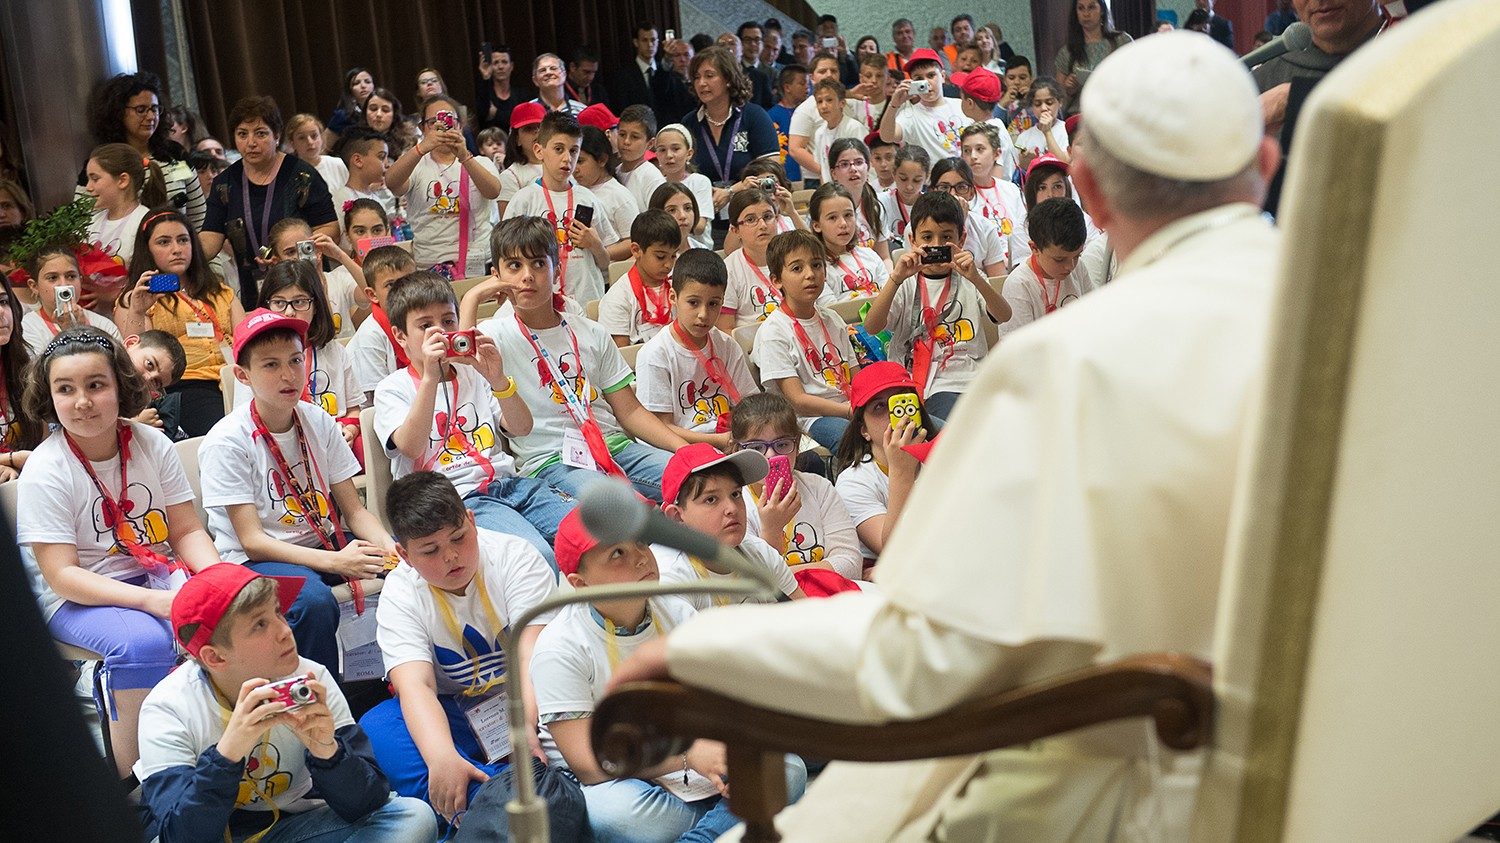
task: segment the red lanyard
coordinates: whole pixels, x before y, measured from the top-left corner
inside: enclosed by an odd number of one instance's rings
[[[371,315],[386,336],[394,353],[398,368],[406,368],[410,366],[410,362],[403,348],[396,339],[388,317],[380,304],[372,302],[371,307]]]
[[[640,308],[643,320],[648,324],[663,326],[672,321],[671,294],[670,283],[660,283],[655,289],[659,292],[653,293],[647,289],[640,277],[638,267],[632,266],[628,273],[629,283]]]
[[[938,364],[939,371],[954,353],[956,344],[952,335],[938,337],[942,314],[946,308],[953,285],[953,276],[949,274],[935,308],[930,302],[926,277],[919,274],[915,277],[919,286],[921,304],[920,317],[925,334],[915,340],[912,350],[912,378],[919,388],[919,392],[925,396],[929,374],[932,369],[934,346],[941,340],[946,347],[944,357]]]
[[[8,392],[8,387],[3,376],[0,374],[0,453],[8,453],[12,451],[14,442],[12,440],[13,428],[17,420],[13,419],[13,411]]]
[[[573,248],[568,236],[567,231],[573,218],[574,206],[573,184],[570,180],[567,192],[567,206],[560,220],[557,214],[551,198],[551,192],[539,178],[537,183],[541,190],[548,209],[548,219],[555,229],[559,246],[558,291],[566,295],[566,270],[570,254]]]
[[[176,293],[178,299],[187,304],[197,317],[199,321],[209,323],[213,328],[216,341],[221,344],[225,341],[223,332],[211,309],[206,308],[180,291]]]
[[[314,374],[317,370],[316,355],[316,349],[309,346],[306,350],[304,357],[304,366],[305,374],[304,389],[301,398],[302,401],[312,403],[312,396],[311,391]]]
[[[834,385],[842,392],[847,400],[851,400],[851,381],[844,362],[837,354],[837,348],[821,316],[814,306],[813,319],[817,321],[826,343],[827,353],[820,353],[815,347],[799,320],[789,311],[783,310],[791,321],[797,337],[806,358],[814,370],[820,373],[832,370],[834,374]]]
[[[855,262],[858,269],[856,273],[851,271],[842,263],[842,255],[834,262],[845,275],[844,286],[849,292],[863,292],[868,295],[875,295],[879,292],[874,283],[872,274],[867,271],[855,250],[851,249],[848,254]]]
[[[1037,278],[1041,289],[1045,313],[1052,313],[1058,307],[1063,287],[1066,277],[1058,279],[1057,285],[1050,300],[1047,291],[1047,279],[1040,269],[1034,253],[1029,260],[1030,266]]]
[[[766,293],[766,301],[757,305],[757,318],[763,320],[768,313],[768,308],[765,306],[765,302],[774,302],[779,309],[782,305],[782,301],[768,277],[742,249],[741,257],[749,267],[760,282],[760,286]]]
[[[580,388],[575,388],[554,361],[551,353],[541,343],[534,331],[523,322],[518,314],[514,314],[518,328],[535,352],[540,363],[539,374],[543,388],[554,387],[561,393],[564,404],[584,438],[597,468],[609,474],[623,478],[628,477],[614,460],[592,410],[592,402],[588,399],[589,385],[576,335],[560,315],[560,324],[568,333],[579,374]]]
[[[712,333],[707,337],[705,345],[707,355],[692,342],[692,338],[674,321],[671,326],[678,341],[692,353],[709,378],[730,398],[731,404],[738,404],[742,396],[729,374],[725,363],[717,354],[714,348]]]
[[[117,424],[117,437],[120,465],[121,495],[117,498],[110,494],[96,473],[91,463],[70,435],[64,432],[64,436],[72,452],[84,468],[101,497],[101,507],[105,526],[110,529],[117,543],[141,563],[144,568],[153,571],[164,568],[170,571],[181,566],[134,538],[134,527],[129,528],[130,536],[121,533],[121,527],[128,524],[128,514],[134,506],[129,499],[128,465],[130,460],[130,444],[134,431],[127,422],[120,420]]]
[[[901,234],[904,238],[910,223],[910,216],[896,188],[892,188],[891,193],[896,205],[902,220]]]
[[[47,313],[44,309],[38,309],[37,313],[46,326],[50,331],[53,337],[61,331],[56,322]]]
[[[982,207],[982,214],[988,219],[1002,219],[1006,216],[997,181],[990,188],[994,195],[993,201],[986,197],[985,189],[975,183],[974,189]]]
[[[442,439],[437,452],[429,459],[425,458],[418,462],[417,469],[423,471],[430,470],[437,462],[443,452],[452,447],[455,437],[461,446],[458,450],[470,458],[481,468],[485,476],[479,487],[480,491],[486,490],[495,477],[493,462],[479,451],[468,434],[461,426],[464,420],[459,413],[459,373],[455,369],[452,374],[452,389],[448,399],[448,409],[447,413],[439,412],[435,415],[435,422]],[[407,370],[415,385],[419,387],[421,378],[414,366],[408,366]]]

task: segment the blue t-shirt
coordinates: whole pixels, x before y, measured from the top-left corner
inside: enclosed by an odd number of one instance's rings
[[[712,144],[708,121],[701,109],[685,116],[684,125],[693,134],[694,150],[693,163],[697,171],[717,185],[736,182],[741,178],[744,167],[757,158],[778,153],[779,149],[776,128],[763,108],[753,103],[748,103],[739,109],[732,109],[717,144]],[[720,171],[728,156],[728,172]]]
[[[767,112],[775,127],[783,165],[788,180],[796,182],[802,178],[800,164],[788,153],[789,141],[789,132],[793,110],[786,107],[778,102]]]

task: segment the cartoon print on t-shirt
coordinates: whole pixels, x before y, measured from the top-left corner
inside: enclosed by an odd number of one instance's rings
[[[955,152],[960,146],[958,124],[947,120],[939,119],[935,125],[941,138],[942,147],[949,152]]]
[[[689,380],[679,385],[677,398],[679,413],[692,413],[692,427],[726,418],[731,408],[729,399],[723,395],[715,381],[705,375],[701,381]]]
[[[309,504],[320,524],[329,519],[330,503],[324,493],[313,484],[305,483],[300,479],[311,476],[305,462],[298,462],[290,467],[293,474],[304,487],[313,486],[308,492],[306,502],[297,496],[275,467],[269,470],[266,483],[268,495],[279,511],[276,515],[277,520],[289,528],[306,521],[304,514]]]
[[[493,641],[469,624],[465,624],[462,631],[463,641],[458,651],[434,643],[433,650],[435,661],[444,674],[454,682],[467,687],[482,685],[490,679],[505,674],[506,665],[504,653],[500,641],[503,630],[497,632]]]
[[[805,351],[807,361],[828,386],[836,389],[840,388],[839,378],[841,369],[843,381],[847,383],[853,378],[847,363],[843,359],[837,348],[833,345],[825,342],[821,347],[821,358],[818,353],[810,350]]]
[[[123,543],[151,545],[166,541],[169,534],[165,511],[153,506],[153,498],[149,488],[139,483],[131,483],[126,490],[125,499],[121,502],[124,518],[122,523],[115,525],[105,516],[102,498],[96,497],[91,507],[97,540],[102,542],[107,535],[117,539],[109,551],[110,554],[127,553]]]
[[[459,204],[456,182],[445,182],[439,178],[429,184],[427,192],[433,201],[427,210],[429,214],[444,215],[457,215],[459,211]]]
[[[312,371],[309,381],[309,399],[311,403],[320,407],[331,416],[338,418],[339,410],[337,394],[333,390],[331,374],[323,368],[316,368]]]
[[[570,350],[554,356],[559,373],[571,384],[572,392],[585,403],[591,404],[599,398],[599,393],[588,381],[575,354]],[[539,357],[535,357],[534,361],[537,367],[540,380],[545,384],[552,379],[547,364]],[[552,398],[555,403],[561,405],[567,403],[561,385],[554,382],[551,384]]]
[[[751,302],[758,320],[762,321],[779,308],[779,303],[773,291],[757,283],[752,285],[750,294]]]
[[[788,565],[797,565],[820,562],[824,559],[826,552],[813,525],[802,520],[794,525],[788,538],[784,559]]]
[[[270,741],[259,742],[246,759],[245,771],[240,781],[235,806],[242,807],[267,800],[274,802],[277,796],[287,791],[292,783],[292,774],[280,767],[280,749]]]
[[[470,443],[479,453],[487,453],[496,443],[495,431],[489,422],[479,423],[477,409],[471,401],[460,405],[452,421],[446,411],[440,410],[435,413],[436,431],[446,435],[452,426],[452,432],[444,438],[429,436],[429,449],[440,447],[435,463],[447,468],[467,454]]]

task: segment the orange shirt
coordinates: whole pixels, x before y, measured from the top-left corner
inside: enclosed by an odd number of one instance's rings
[[[174,296],[165,296],[154,304],[147,314],[153,328],[164,331],[176,337],[183,347],[188,365],[181,380],[202,380],[219,381],[221,367],[227,362],[222,354],[219,339],[215,337],[188,337],[188,322],[198,322],[199,318],[188,304]],[[226,286],[201,304],[208,305],[224,344],[232,344],[232,303],[236,294]]]

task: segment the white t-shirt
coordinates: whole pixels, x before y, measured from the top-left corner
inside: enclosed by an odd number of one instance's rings
[[[248,402],[217,422],[205,437],[199,452],[200,484],[209,527],[223,561],[243,564],[248,558],[226,508],[233,505],[254,504],[265,534],[275,540],[311,548],[324,547],[306,520],[302,503],[280,472],[268,446],[256,436]],[[332,487],[359,474],[360,467],[333,417],[302,401],[296,410],[307,438],[306,444],[312,467],[304,460],[295,427],[272,435],[299,486],[315,497],[319,528],[331,537],[335,531],[330,514],[334,506]]]
[[[706,220],[711,220],[714,215],[712,183],[707,177],[699,173],[690,173],[681,181],[694,195],[700,216]],[[702,232],[688,235],[690,247],[713,249],[712,225],[706,223]]]
[[[1023,197],[1019,189],[1011,182],[996,178],[993,186],[986,188],[975,187],[975,197],[971,204],[971,217],[975,214],[997,226],[999,237],[1008,240],[1023,224],[1026,214]],[[1009,255],[1011,249],[1006,248],[1007,256],[1013,263],[1015,259]]]
[[[477,581],[481,576],[495,616],[508,628],[509,623],[550,595],[556,587],[556,576],[541,554],[526,541],[513,536],[476,528],[479,560],[475,581],[470,583],[462,596],[442,591],[441,596],[409,565],[403,564],[387,575],[377,608],[377,637],[387,675],[398,666],[411,662],[430,662],[434,667],[437,694],[453,695],[486,682],[507,670],[502,644],[503,630],[494,628],[494,620],[479,599]],[[436,601],[445,600],[464,640],[455,640]],[[531,622],[543,626],[556,615],[549,611]]]
[[[930,107],[920,102],[904,106],[896,113],[896,123],[901,130],[904,143],[919,146],[927,151],[933,166],[941,159],[961,156],[960,130],[971,123],[963,114],[959,100],[945,97],[935,106]]]
[[[1015,140],[1015,147],[1018,153],[1028,151],[1035,155],[1039,155],[1048,151],[1046,140],[1040,128],[1034,125],[1019,134]],[[1059,149],[1066,151],[1069,145],[1069,137],[1065,126],[1062,120],[1058,120],[1054,125],[1051,131],[1051,135]]]
[[[358,387],[362,393],[373,394],[382,379],[397,370],[395,348],[373,314],[360,324],[345,347]]]
[[[877,194],[881,203],[886,234],[889,239],[900,240],[904,245],[908,239],[907,229],[912,207],[902,202],[896,189],[892,188]]]
[[[127,580],[145,575],[141,564],[115,541],[115,534],[105,523],[102,500],[90,476],[64,440],[64,431],[58,427],[33,452],[20,479],[17,536],[18,543],[70,544],[76,546],[80,568],[114,579]],[[127,472],[130,486],[125,497],[130,505],[118,533],[171,558],[167,507],[195,499],[193,491],[169,438],[154,427],[132,422],[131,458]],[[119,456],[92,464],[96,476],[112,496],[121,494]],[[62,601],[49,589],[39,596],[45,614],[49,616]]]
[[[999,224],[983,216],[979,210],[971,209],[966,217],[964,249],[971,252],[980,271],[986,272],[985,267],[997,262],[1007,268],[1011,265],[1008,239],[1001,236]]]
[[[819,304],[828,304],[839,300],[873,296],[889,281],[890,273],[884,261],[871,249],[857,245],[854,249],[836,258],[830,257],[827,266],[824,291],[819,298]],[[867,290],[873,284],[874,292]]]
[[[617,242],[620,238],[600,201],[590,189],[575,184],[572,189],[572,204],[569,205],[569,192],[546,191],[539,183],[534,182],[519,189],[508,204],[503,217],[507,219],[525,215],[553,219],[554,226],[561,226],[563,219],[572,219],[574,209],[580,206],[589,206],[595,209],[591,228],[606,247]],[[588,251],[576,248],[567,256],[565,272],[559,273],[558,290],[584,303],[602,298],[605,288],[605,275]],[[551,209],[555,209],[556,219],[549,217],[548,194],[551,199]],[[560,253],[559,264],[563,260]]]
[[[825,123],[817,111],[815,98],[808,95],[793,111],[788,126],[787,136],[800,136],[812,139],[819,123]],[[863,118],[863,101],[846,97],[844,112],[846,117],[858,120]]]
[[[924,393],[965,392],[989,349],[983,326],[989,319],[979,292],[970,281],[955,274],[949,298],[940,310],[937,328],[938,342],[934,343],[932,363]],[[892,304],[887,327],[891,335],[887,350],[890,359],[910,369],[915,340],[927,330],[921,323],[922,302],[919,284],[926,284],[928,300],[937,309],[947,279],[929,279],[919,273],[903,283]],[[943,341],[948,338],[955,340],[951,347]]]
[[[1118,268],[1118,257],[1110,250],[1107,232],[1088,240],[1080,259],[1080,264],[1086,268],[1091,282],[1097,287],[1102,286],[1113,277]]]
[[[440,263],[457,260],[459,252],[459,223],[463,198],[459,194],[461,180],[468,183],[467,197],[469,222],[466,267],[460,267],[462,278],[480,277],[490,256],[489,236],[492,200],[485,199],[472,179],[462,177],[464,164],[456,160],[446,167],[438,165],[430,156],[423,156],[413,169],[404,198],[409,213],[408,221],[413,231],[413,256],[419,268],[426,269]],[[494,164],[489,158],[475,156],[474,161],[493,175],[499,176]]]
[[[427,447],[420,461],[414,461],[391,445],[393,435],[405,422],[417,396],[417,382],[410,369],[397,370],[381,381],[375,391],[374,429],[391,460],[392,478],[397,479],[415,471],[428,470],[438,471],[448,478],[462,497],[478,489],[487,477],[483,461],[488,459],[496,479],[515,474],[515,461],[502,448],[501,411],[487,380],[471,366],[457,363],[451,367],[457,376],[438,385]],[[476,459],[471,451],[477,452],[481,459]]]
[[[589,604],[575,604],[563,607],[541,633],[533,651],[530,669],[539,715],[543,721],[540,732],[542,747],[553,761],[565,763],[545,723],[561,714],[591,715],[605,691],[616,665],[629,659],[640,646],[670,632],[696,612],[691,605],[680,597],[663,596],[648,598],[648,618],[640,632],[617,632],[613,635],[615,664],[611,664],[611,650],[604,627]]]
[[[660,545],[652,545],[651,549],[657,559],[662,583],[739,580],[738,574],[717,574],[705,567],[701,574],[686,553]],[[780,592],[790,596],[800,587],[787,564],[773,548],[758,537],[748,533],[738,547],[753,564],[762,566],[770,571]],[[749,602],[749,597],[692,594],[679,596],[699,612],[720,605]]]
[[[480,325],[478,329],[495,340],[524,400],[533,415],[532,432],[510,440],[522,473],[529,475],[560,460],[566,429],[578,429],[560,387],[552,384],[550,375],[544,380],[542,373],[548,370],[512,312],[502,311]],[[592,407],[593,416],[615,452],[629,442],[604,395],[630,385],[635,377],[609,333],[598,324],[583,317],[569,316],[563,325],[534,332],[538,340],[582,402]]]
[[[336,339],[343,339],[352,337],[356,329],[354,317],[356,309],[357,283],[348,269],[341,265],[324,274],[326,282],[325,286],[330,308],[330,314],[334,323]]]
[[[626,172],[623,168],[617,171],[617,178],[633,196],[641,210],[649,209],[653,193],[665,180],[660,171],[652,161],[643,161],[636,169]]]
[[[638,354],[636,365],[636,391],[641,404],[651,412],[669,412],[673,414],[673,423],[682,428],[704,432],[716,432],[718,417],[729,412],[735,401],[707,372],[694,353],[680,342],[671,330],[663,330],[645,344]],[[706,358],[716,354],[723,362],[729,378],[741,398],[760,391],[751,375],[742,348],[727,334],[713,327],[708,338],[710,345],[699,352]]]
[[[604,181],[589,188],[594,194],[601,206],[596,208],[596,216],[601,212],[608,218],[618,240],[629,240],[631,227],[635,219],[646,206],[639,205],[633,194],[614,178],[609,178]],[[606,246],[610,245],[606,240]]]
[[[819,475],[795,470],[793,476],[802,505],[789,524],[783,557],[788,566],[821,561],[829,563],[840,574],[852,580],[861,579],[863,560],[855,527],[846,506],[831,482]],[[747,532],[755,536],[761,535],[760,515],[751,490],[747,487],[744,492],[747,503]]]
[[[844,321],[836,314],[819,305],[816,309],[816,318],[798,319],[809,341],[814,345],[820,360],[816,369],[805,351],[793,326],[793,319],[783,310],[778,310],[768,317],[756,333],[753,356],[760,370],[763,384],[790,377],[798,378],[807,394],[845,403],[849,399],[837,385],[837,367],[842,369],[844,383],[850,383],[853,375],[852,368],[855,358]],[[803,417],[798,419],[805,431],[817,417]]]
[[[1041,282],[1028,261],[1019,264],[1012,270],[1004,286],[1004,296],[1012,308],[1012,317],[999,327],[1002,338],[1009,333],[1046,315],[1048,301],[1059,307],[1071,304],[1094,287],[1087,269],[1081,261],[1069,275],[1059,283],[1049,279],[1044,293]]]
[[[779,294],[770,282],[768,265],[754,264],[744,249],[740,248],[729,254],[725,259],[728,276],[723,308],[736,313],[736,327],[762,321],[772,312],[779,308]]]
[[[336,216],[341,230],[347,239],[347,230],[344,224],[347,207],[356,199],[367,198],[378,202],[385,210],[388,222],[394,227],[395,220],[401,216],[401,202],[384,184],[371,191],[360,191],[350,187],[346,182],[338,185],[330,185],[330,191]],[[351,241],[347,244],[351,252],[356,245]]]
[[[207,673],[198,662],[190,660],[163,678],[149,693],[140,712],[140,757],[132,769],[142,783],[155,774],[174,768],[198,766],[200,755],[223,737],[226,716]],[[325,800],[307,796],[315,784],[306,763],[306,747],[286,724],[271,727],[263,743],[257,743],[251,754],[248,774],[281,813],[305,813],[325,806]],[[345,698],[327,668],[302,657],[297,668],[297,675],[311,673],[326,690],[326,703],[336,730],[356,723]],[[250,796],[249,804],[235,806],[240,810],[270,813],[273,808],[242,783],[240,788]]]
[[[606,291],[599,305],[599,324],[612,335],[626,336],[631,344],[643,343],[662,332],[664,326],[651,323],[646,321],[628,276],[621,278]],[[669,295],[664,305],[670,320],[673,309],[670,298],[670,282],[663,282],[662,289]],[[652,293],[648,287],[644,292],[648,296]]]
[[[842,138],[857,138],[862,140],[869,132],[861,120],[848,116],[846,108],[845,114],[837,126],[831,127],[820,117],[812,138],[812,148],[821,168],[821,180],[825,182],[831,181],[831,169],[827,160],[830,148],[835,140]]]
[[[347,184],[349,173],[346,163],[339,157],[332,155],[325,154],[320,156],[319,161],[314,167],[323,178],[330,192],[336,187]],[[335,211],[339,212],[339,208],[335,205]]]
[[[306,363],[312,367],[309,376],[309,400],[333,418],[357,416],[359,408],[365,405],[365,395],[354,372],[347,349],[336,340],[320,348],[310,349],[306,352]],[[234,405],[236,409],[247,406],[253,397],[253,391],[245,384],[236,380],[234,391]]]
[[[542,174],[541,165],[523,162],[516,162],[508,166],[500,176],[501,189],[496,202],[508,203],[521,188],[536,181]]]
[[[143,205],[137,204],[133,210],[117,220],[109,220],[107,211],[97,211],[93,214],[87,233],[87,241],[97,246],[103,251],[118,258],[123,266],[128,267],[133,256],[134,246],[141,222],[150,210]]]
[[[889,497],[889,478],[872,458],[867,459],[840,472],[836,480],[836,488],[856,528],[870,518],[886,515]],[[860,551],[865,559],[875,559],[879,555],[860,541]]]
[[[33,359],[38,358],[47,345],[61,332],[62,328],[55,329],[47,324],[38,305],[37,309],[24,315],[21,322],[21,335]],[[103,331],[122,344],[123,339],[115,323],[109,319],[89,310],[83,310],[84,316],[88,324]]]

